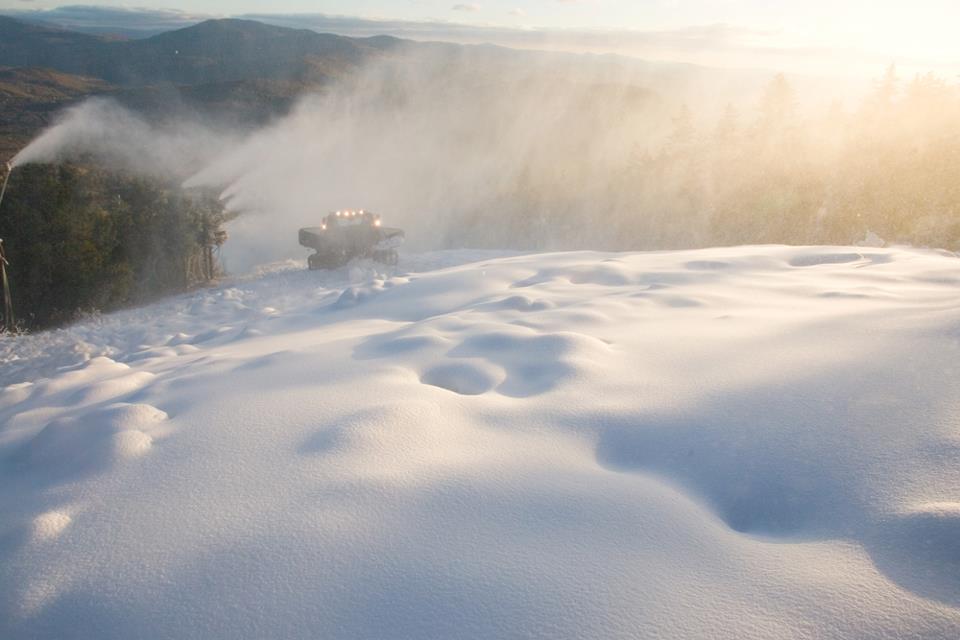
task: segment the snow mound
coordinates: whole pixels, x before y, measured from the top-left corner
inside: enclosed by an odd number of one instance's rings
[[[32,472],[47,477],[64,474],[82,475],[105,471],[118,462],[143,455],[150,450],[154,439],[148,434],[167,419],[167,414],[149,405],[115,404],[77,415],[68,415],[51,421],[21,446],[14,456],[22,473]]]
[[[48,333],[0,341],[0,637],[409,638],[956,638],[960,627],[960,262],[937,252],[877,248],[743,247],[699,251],[615,254],[585,252],[519,256],[457,251],[406,257],[400,273],[362,265],[326,274],[281,265],[244,280]]]
[[[68,527],[71,522],[71,518],[68,514],[57,511],[51,511],[37,516],[33,521],[33,536],[35,540],[40,541],[55,540]]]

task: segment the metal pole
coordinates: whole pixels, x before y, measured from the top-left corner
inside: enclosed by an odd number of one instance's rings
[[[11,333],[14,331],[14,324],[12,299],[6,267],[8,265],[3,248],[3,240],[0,238],[0,279],[2,279],[3,297],[4,311],[3,315],[4,319],[4,330]]]
[[[5,170],[5,176],[3,182],[2,187],[0,187],[0,206],[2,206],[3,198],[4,197],[8,182],[13,169],[11,162],[7,161],[4,166]]]
[[[3,321],[4,329],[8,332],[13,332],[14,328],[14,324],[12,298],[6,269],[8,262],[5,255],[2,238],[0,238],[0,280],[2,280],[3,298]],[[5,175],[2,186],[0,189],[0,206],[1,208],[9,179],[13,169],[11,162],[7,161],[4,166],[5,170]]]

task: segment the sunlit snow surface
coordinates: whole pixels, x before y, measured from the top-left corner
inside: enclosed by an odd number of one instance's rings
[[[290,265],[145,308],[89,320],[65,330],[0,341],[0,580],[0,638],[960,638],[960,260],[950,255],[916,250],[748,247],[700,251],[626,254],[573,253],[515,256],[454,252],[407,258],[396,273],[377,274],[367,265],[324,275]]]

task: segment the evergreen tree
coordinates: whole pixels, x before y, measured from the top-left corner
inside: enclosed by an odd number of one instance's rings
[[[41,328],[68,322],[82,312],[111,310],[179,291],[216,276],[209,259],[210,247],[221,241],[220,228],[227,218],[218,201],[209,194],[187,193],[177,186],[146,178],[112,173],[84,164],[28,165],[14,171],[0,217],[0,237],[4,238],[10,265],[8,269],[18,323],[27,328]]]

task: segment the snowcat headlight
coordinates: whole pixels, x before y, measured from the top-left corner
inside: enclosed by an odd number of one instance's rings
[[[374,222],[374,226],[376,227],[380,227],[381,225],[381,221],[379,220],[375,220]]]

